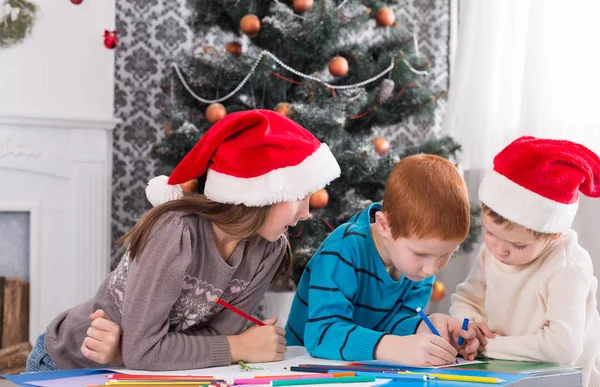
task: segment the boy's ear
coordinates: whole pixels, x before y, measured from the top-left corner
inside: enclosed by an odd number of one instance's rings
[[[555,233],[557,234],[552,234],[550,237],[551,240],[556,240],[563,234],[559,233]]]
[[[375,219],[376,227],[377,231],[384,237],[387,237],[391,235],[391,232],[387,217],[384,212],[378,211],[377,211],[375,215]]]

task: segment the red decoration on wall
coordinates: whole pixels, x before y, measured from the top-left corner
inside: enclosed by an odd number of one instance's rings
[[[71,0],[71,3],[75,5],[78,5],[82,3],[84,1],[82,0]]]
[[[118,44],[118,40],[117,31],[115,30],[113,31],[105,30],[104,37],[104,44],[107,49],[114,49]]]

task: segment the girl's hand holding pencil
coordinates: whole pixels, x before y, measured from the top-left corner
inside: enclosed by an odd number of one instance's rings
[[[264,362],[279,361],[284,359],[285,352],[287,351],[284,329],[275,325],[277,321],[277,316],[263,321],[264,326],[255,326],[238,335],[227,337],[231,350],[232,363],[241,360],[248,362]]]
[[[227,336],[230,346],[232,362],[244,361],[249,362],[267,362],[283,360],[287,350],[284,329],[275,325],[277,321],[277,317],[273,317],[262,322],[258,320],[239,309],[217,297],[216,302],[230,311],[257,325],[249,329],[239,335],[231,336]]]

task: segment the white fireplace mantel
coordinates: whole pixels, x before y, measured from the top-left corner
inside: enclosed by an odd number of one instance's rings
[[[115,119],[91,119],[0,116],[0,211],[30,211],[30,340],[34,340],[58,313],[83,301],[94,294],[109,270],[110,240],[110,214],[112,155],[112,130],[119,121]]]

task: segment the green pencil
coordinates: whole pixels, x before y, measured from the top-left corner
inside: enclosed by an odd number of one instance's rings
[[[348,376],[350,377],[327,378],[323,378],[305,379],[283,380],[271,380],[271,386],[275,387],[280,386],[310,385],[317,384],[349,383],[353,383],[374,382],[376,378],[368,376]]]

